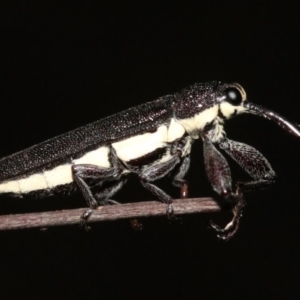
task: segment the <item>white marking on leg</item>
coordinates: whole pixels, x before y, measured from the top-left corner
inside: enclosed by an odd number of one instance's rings
[[[186,139],[185,144],[182,150],[182,157],[189,155],[191,151],[192,141],[192,139],[189,135]]]
[[[158,128],[156,132],[152,133],[147,133],[131,137],[127,139],[111,144],[116,151],[118,157],[125,162],[130,160],[135,159],[152,152],[157,149],[165,147],[167,143],[168,139],[168,131],[166,125],[163,125]]]
[[[167,152],[161,159],[156,161],[152,166],[151,164],[151,168],[153,165],[164,163],[162,162],[166,162],[168,161],[173,157],[170,152]]]

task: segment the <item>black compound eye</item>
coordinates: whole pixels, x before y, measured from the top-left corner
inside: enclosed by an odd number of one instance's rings
[[[226,100],[226,101],[235,106],[237,106],[241,104],[242,102],[242,96],[239,90],[235,88],[231,87],[232,88],[228,88],[225,90]]]

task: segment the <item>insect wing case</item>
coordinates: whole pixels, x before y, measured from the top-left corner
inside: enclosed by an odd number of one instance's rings
[[[67,162],[80,156],[87,152],[97,148],[103,145],[108,145],[112,143],[134,135],[155,131],[160,123],[162,124],[170,120],[172,114],[171,109],[172,96],[164,96],[155,101],[146,103],[87,125],[51,139],[22,151],[11,155],[0,160],[0,182],[19,177],[25,174],[35,173],[40,169],[47,169],[55,167],[63,162]]]

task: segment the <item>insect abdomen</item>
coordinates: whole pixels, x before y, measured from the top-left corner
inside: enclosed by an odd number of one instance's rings
[[[91,164],[106,168],[110,167],[109,158],[108,160],[109,151],[109,147],[101,147],[97,149],[89,152],[78,158],[57,166],[53,168],[45,170],[39,169],[33,174],[25,175],[20,178],[16,178],[11,180],[6,181],[0,184],[0,193],[24,194],[35,191],[44,190],[50,190],[55,188],[61,185],[69,184],[73,182],[71,167],[75,164]]]

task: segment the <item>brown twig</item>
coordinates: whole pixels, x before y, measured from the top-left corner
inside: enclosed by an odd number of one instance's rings
[[[57,226],[73,224],[79,224],[81,214],[86,211],[86,208],[81,208],[79,209],[75,209],[58,211],[35,213],[8,215],[0,216],[0,230],[24,229],[29,228],[43,228],[53,226]],[[146,202],[130,203],[118,205],[104,206],[99,207],[92,215],[89,222],[109,221],[134,218],[166,215],[166,205],[156,201],[152,201],[150,202]],[[173,201],[173,205],[175,214],[178,215],[209,212],[216,212],[221,210],[221,209],[213,198],[190,198],[188,199],[178,199]]]

